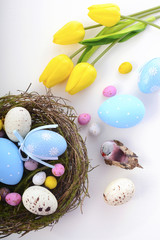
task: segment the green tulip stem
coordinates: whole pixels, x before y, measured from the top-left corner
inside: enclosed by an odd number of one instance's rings
[[[129,15],[127,16],[132,17],[134,17],[142,14],[149,13],[151,11],[158,10],[159,9],[160,11],[160,6],[159,6],[152,8],[142,11]]]
[[[86,46],[84,46],[82,47],[75,52],[70,56],[70,59],[74,58],[75,56],[86,48]]]
[[[94,66],[95,63],[97,63],[97,61],[105,55],[113,46],[121,40],[121,38],[117,39],[116,40],[111,43],[113,44],[110,44],[98,57],[90,64]]]
[[[104,25],[98,24],[90,26],[84,28],[84,30],[88,30],[93,28],[102,27]]]
[[[148,25],[154,26],[155,27],[159,29],[160,29],[160,26],[157,25],[151,22],[150,22],[140,19],[132,17],[125,16],[121,15],[122,20],[123,19],[127,19],[136,21],[144,23]],[[157,19],[156,16],[155,19]]]

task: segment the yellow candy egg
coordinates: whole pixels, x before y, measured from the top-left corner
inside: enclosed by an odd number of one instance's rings
[[[4,121],[0,120],[0,130],[2,130],[3,126],[3,122]]]
[[[45,181],[45,183],[44,183],[46,187],[50,189],[54,189],[57,185],[57,181],[55,177],[53,176],[48,176]]]
[[[119,73],[123,74],[127,74],[127,73],[131,72],[132,68],[132,67],[131,63],[127,62],[123,62],[119,67],[118,69]]]

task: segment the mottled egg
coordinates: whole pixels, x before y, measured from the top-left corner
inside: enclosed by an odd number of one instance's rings
[[[36,170],[38,167],[38,162],[35,161],[29,158],[29,160],[25,161],[24,166],[27,170],[32,171]]]
[[[7,194],[6,198],[5,196],[5,200],[9,205],[13,206],[16,206],[20,204],[18,203],[20,203],[22,199],[20,194],[15,192]]]
[[[8,188],[4,187],[2,187],[1,189],[0,187],[0,192],[1,200],[4,201],[6,196],[6,195],[10,193],[10,190]]]
[[[133,182],[130,179],[126,178],[118,178],[110,183],[105,190],[103,195],[106,202],[110,205],[116,206],[119,205],[123,204],[129,201],[133,196],[135,191],[135,187]]]
[[[78,118],[78,123],[81,125],[85,125],[89,123],[91,119],[91,115],[86,113],[83,113],[79,115]]]
[[[22,201],[25,208],[32,213],[38,215],[49,215],[55,212],[58,206],[58,203],[56,197],[47,189],[43,187],[39,186],[31,186],[25,190],[22,197]]]
[[[48,176],[45,181],[45,183],[44,183],[46,187],[50,189],[54,189],[57,185],[57,181],[55,177],[51,176]]]
[[[116,95],[117,89],[113,86],[107,86],[103,91],[103,95],[106,97],[111,97],[115,95]]]
[[[157,91],[160,90],[160,58],[154,58],[145,64],[142,68],[140,72],[138,85],[141,92],[146,93],[152,93]]]
[[[131,72],[132,68],[132,64],[128,62],[123,62],[119,67],[118,69],[119,73],[123,74],[127,74],[127,73]]]
[[[46,173],[43,171],[41,171],[37,173],[33,176],[32,181],[34,185],[41,185],[45,182],[46,178]]]
[[[101,132],[101,129],[98,123],[92,123],[89,128],[89,133],[94,136],[98,136]]]
[[[143,118],[145,113],[145,109],[144,105],[141,100],[134,96],[130,95],[117,95],[113,97],[109,99],[108,99],[103,103],[102,104],[98,110],[98,114],[101,120],[110,125],[114,127],[121,128],[128,128],[134,126],[140,122]]]
[[[34,158],[35,157],[44,160],[53,160],[65,152],[67,145],[66,141],[64,138],[64,137],[57,133],[49,130],[33,130],[25,138],[23,147],[25,153],[27,149],[28,156],[29,155],[30,155]]]
[[[0,182],[10,185],[14,185],[19,183],[23,175],[23,165],[22,161],[20,157],[19,151],[17,147],[14,143],[9,140],[4,138],[0,138]]]
[[[65,171],[65,169],[63,165],[59,163],[60,164],[55,164],[53,169],[52,167],[52,171],[53,175],[59,177],[63,175]]]
[[[16,107],[14,108],[13,108],[6,114],[4,124],[5,131],[9,139],[15,142],[18,142],[18,140],[14,134],[13,131],[16,130],[19,132],[22,137],[25,137],[30,130],[31,126],[31,118],[30,114],[25,108],[21,107]]]

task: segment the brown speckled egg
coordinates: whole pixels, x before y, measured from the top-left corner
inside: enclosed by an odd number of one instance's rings
[[[22,197],[22,201],[25,208],[32,213],[38,215],[49,215],[55,212],[58,206],[58,204],[57,200],[53,194],[50,191],[43,187],[39,186],[31,186],[25,190]]]
[[[126,178],[120,178],[113,181],[109,184],[105,190],[103,195],[106,202],[110,205],[116,206],[119,205],[123,204],[127,202],[131,199],[134,194],[135,190],[135,187],[133,183],[130,179]]]

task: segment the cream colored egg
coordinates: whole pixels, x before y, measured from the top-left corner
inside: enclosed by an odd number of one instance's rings
[[[13,108],[6,114],[4,124],[5,131],[9,139],[15,142],[18,142],[18,140],[15,136],[13,132],[15,130],[17,130],[23,138],[25,137],[30,130],[31,128],[31,117],[29,111],[22,107],[16,107],[14,108]]]
[[[32,213],[38,215],[49,215],[55,212],[58,206],[58,203],[56,197],[47,189],[41,186],[31,186],[25,190],[22,197],[22,201],[25,208]]]
[[[105,200],[109,205],[113,205],[114,206],[123,204],[129,201],[133,196],[135,191],[135,187],[133,182],[130,179],[126,178],[120,178],[113,181],[109,184],[105,190],[103,195]]]
[[[46,173],[42,171],[41,171],[37,173],[33,176],[32,181],[34,185],[41,185],[45,182],[46,178]]]

